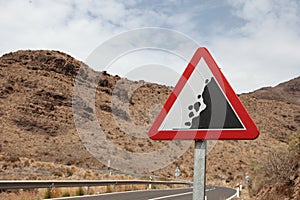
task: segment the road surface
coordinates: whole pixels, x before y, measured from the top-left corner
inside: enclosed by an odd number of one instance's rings
[[[56,200],[64,200],[68,199],[73,200],[125,200],[192,200],[192,190],[193,189],[189,188],[187,189],[183,189],[161,190],[150,190],[142,191],[122,192],[110,193],[106,194],[86,196],[76,197],[63,198],[55,199]],[[236,194],[236,190],[230,188],[218,187],[208,187],[206,192],[207,198],[207,200],[224,200]]]

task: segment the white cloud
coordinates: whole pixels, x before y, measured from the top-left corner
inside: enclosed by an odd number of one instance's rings
[[[93,2],[81,1],[73,3],[66,1],[32,1],[32,4],[28,1],[4,1],[0,8],[0,24],[2,28],[1,35],[3,42],[0,48],[1,53],[19,49],[56,49],[64,51],[74,56],[83,60],[90,52],[95,45],[95,42],[101,42],[113,34],[115,34],[120,31],[113,23],[116,18],[110,17],[122,12],[122,8],[117,10],[118,6],[110,3],[111,7],[94,4]],[[111,22],[105,19],[111,19]]]
[[[300,59],[299,55],[300,49],[300,45],[299,12],[299,4],[295,1],[269,1],[230,1],[235,9],[234,14],[246,21],[243,25],[234,29],[231,33],[224,36],[219,36],[212,39],[210,44],[213,51],[218,57],[217,59],[224,68],[223,69],[237,91],[243,92],[259,88],[265,86],[274,85],[300,75]]]
[[[81,1],[42,1],[32,0],[28,1],[18,0],[7,1],[1,0],[0,13],[0,35],[1,39],[0,54],[21,49],[51,49],[60,50],[70,54],[78,59],[83,60],[100,44],[118,33],[132,29],[152,26],[170,28],[184,33],[196,39],[200,45],[206,45],[222,68],[225,74],[237,92],[242,92],[252,90],[264,86],[272,85],[292,78],[300,74],[299,69],[300,58],[298,54],[300,50],[300,19],[299,15],[300,9],[299,2],[295,0],[287,1],[280,0],[272,1],[265,0],[253,1],[231,0],[227,3],[223,1],[162,1],[154,0],[150,2],[137,0],[123,1],[118,0],[100,1],[91,0]]]

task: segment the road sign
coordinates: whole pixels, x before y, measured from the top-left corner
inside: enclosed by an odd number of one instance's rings
[[[223,74],[211,55],[205,47],[200,47],[195,53],[178,82],[157,117],[149,131],[149,138],[156,140],[191,139],[196,140],[205,140],[209,139],[222,140],[247,139],[255,139],[259,133],[255,124],[235,93]]]
[[[179,177],[180,173],[180,170],[178,166],[177,166],[175,170],[175,176],[176,178]]]
[[[250,179],[250,178],[251,177],[247,176],[245,178],[245,183],[248,184]]]

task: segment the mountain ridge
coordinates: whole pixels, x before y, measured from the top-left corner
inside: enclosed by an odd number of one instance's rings
[[[286,81],[277,85],[273,87],[264,87],[252,92],[248,93],[250,95],[257,98],[273,100],[284,101],[295,104],[300,105],[300,76],[299,76],[287,81]]]

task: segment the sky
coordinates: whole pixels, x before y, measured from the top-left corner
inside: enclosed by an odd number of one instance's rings
[[[80,60],[85,61],[99,45],[121,34],[148,27],[156,27],[175,31],[191,39],[200,46],[205,46],[211,53],[234,89],[238,93],[249,92],[265,86],[274,86],[281,82],[300,76],[300,0],[244,0],[213,0],[209,1],[203,0],[164,0],[123,0],[76,0],[72,1],[54,0],[50,1],[42,0],[0,0],[0,36],[1,40],[0,55],[22,49],[46,49],[63,51]],[[147,56],[156,59],[154,68],[158,71],[160,67],[167,65],[173,65],[175,73],[179,76],[186,66],[186,61],[182,62],[172,54],[167,55],[165,51],[151,51],[143,49],[134,56],[127,54],[127,60],[121,57],[111,65],[118,66],[110,71],[114,74],[124,75],[130,74],[129,65],[138,65],[139,74],[142,75],[144,70],[152,63],[143,63]],[[91,66],[96,70],[103,70],[95,66]],[[145,40],[149,39],[150,35],[145,35]],[[128,71],[124,74],[125,67]],[[189,56],[193,54],[188,51]]]

